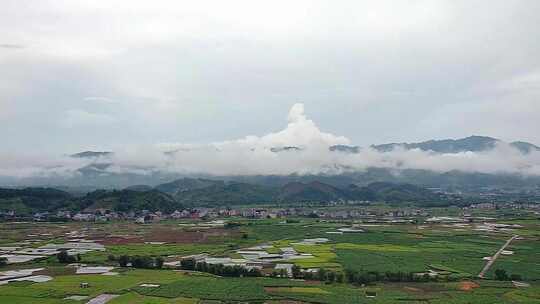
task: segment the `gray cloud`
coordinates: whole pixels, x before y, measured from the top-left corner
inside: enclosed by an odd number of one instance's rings
[[[24,45],[16,44],[10,44],[2,43],[1,45],[0,43],[0,48],[7,49],[24,49],[25,47]]]
[[[0,36],[11,45],[31,46],[20,52],[0,51],[0,131],[4,151],[15,154],[31,151],[37,146],[53,156],[88,149],[121,150],[124,146],[137,147],[152,146],[157,142],[185,142],[203,146],[229,138],[240,138],[246,134],[264,134],[279,127],[283,114],[297,101],[304,102],[309,115],[321,129],[345,136],[351,143],[361,145],[466,136],[475,134],[540,143],[540,122],[538,115],[540,56],[539,17],[540,2],[507,0],[475,1],[340,1],[339,5],[331,1],[308,0],[263,2],[259,1],[110,1],[103,3],[53,0],[45,1],[6,0],[0,11]]]

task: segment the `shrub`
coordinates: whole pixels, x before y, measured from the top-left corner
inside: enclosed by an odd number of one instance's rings
[[[509,280],[509,277],[506,271],[507,270],[501,269],[496,269],[495,272],[495,276],[496,280],[502,281],[506,281]]]
[[[72,263],[76,262],[76,258],[74,256],[70,256],[67,252],[66,250],[62,250],[56,255],[59,262],[62,263]]]
[[[511,274],[510,277],[511,280],[514,281],[521,281],[522,279],[521,275],[515,274]]]
[[[126,255],[123,255],[118,258],[118,262],[121,267],[126,267],[129,262],[130,264],[130,257]]]
[[[159,257],[157,257],[156,259],[155,257],[154,263],[154,267],[158,269],[162,268],[164,263],[164,262],[163,258]]]
[[[188,270],[195,270],[196,263],[195,259],[189,258],[187,259],[182,259],[180,262],[181,269]]]

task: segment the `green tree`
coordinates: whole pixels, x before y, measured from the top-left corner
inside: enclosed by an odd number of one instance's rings
[[[295,265],[293,265],[292,270],[293,279],[294,278],[301,278],[301,268],[299,266]]]
[[[118,262],[121,267],[126,267],[129,262],[130,264],[130,257],[126,255],[123,255],[118,258]]]
[[[76,260],[76,258],[72,256],[69,255],[66,250],[61,250],[61,251],[57,253],[57,258],[60,263],[74,263]]]
[[[337,273],[336,276],[336,282],[339,283],[343,283],[344,281],[344,277],[343,273],[339,272],[341,273]]]
[[[336,275],[333,271],[329,271],[326,276],[326,280],[330,283],[333,283],[335,281]]]
[[[324,268],[320,268],[317,274],[317,277],[319,281],[325,281],[326,279],[326,270]]]
[[[515,281],[521,281],[522,279],[521,275],[515,274],[511,274],[510,276],[510,280]]]
[[[502,281],[506,281],[509,280],[508,274],[507,274],[506,270],[502,269],[496,269],[495,272],[495,276],[496,280]]]
[[[159,269],[163,267],[164,262],[163,258],[159,257],[157,257],[154,262],[154,264],[155,268]]]
[[[182,269],[187,270],[195,270],[196,263],[195,259],[191,258],[186,258],[188,259],[183,259],[180,261],[180,265]]]
[[[154,264],[154,262],[152,258],[147,256],[136,256],[132,258],[131,262],[133,267],[136,268],[147,268],[145,269],[153,268]]]

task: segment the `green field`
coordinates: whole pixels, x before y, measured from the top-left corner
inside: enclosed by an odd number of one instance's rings
[[[422,227],[415,225],[372,225],[363,227],[363,233],[327,234],[339,228],[350,226],[350,221],[327,222],[315,219],[299,219],[287,224],[278,219],[252,220],[239,219],[241,225],[226,231],[227,237],[213,237],[194,243],[146,244],[142,243],[107,245],[105,252],[94,252],[83,255],[83,262],[92,265],[108,265],[117,266],[116,262],[108,260],[108,255],[137,255],[169,257],[205,253],[215,256],[228,256],[239,258],[236,249],[263,244],[271,245],[268,253],[279,253],[281,247],[293,247],[297,252],[311,254],[315,257],[290,260],[302,268],[322,268],[339,272],[354,270],[362,272],[417,272],[436,271],[455,281],[449,282],[445,279],[425,283],[413,282],[379,282],[364,287],[343,283],[326,284],[316,281],[308,282],[277,278],[227,278],[201,273],[187,273],[170,270],[152,270],[117,268],[118,276],[80,275],[58,263],[54,256],[42,261],[4,267],[0,271],[10,269],[44,267],[53,280],[42,283],[30,283],[18,282],[0,286],[0,303],[84,303],[93,297],[106,293],[118,295],[109,304],[136,303],[272,303],[279,304],[288,302],[329,304],[366,303],[420,303],[424,304],[461,303],[487,304],[496,303],[540,303],[540,221],[531,219],[515,221],[505,219],[504,223],[519,223],[525,227],[512,231],[524,236],[507,247],[515,254],[501,256],[487,275],[492,280],[494,270],[500,268],[511,274],[519,274],[530,287],[515,288],[511,282],[479,280],[475,277],[485,264],[483,257],[493,255],[512,233],[476,231],[472,226],[458,229],[450,225],[434,225]],[[1,228],[11,228],[0,231],[3,245],[23,240],[28,234],[43,230],[51,233],[50,239],[36,244],[65,241],[62,235],[66,231],[85,228],[79,223],[51,224],[45,223],[16,225],[0,223]],[[168,221],[155,227],[119,223],[99,224],[93,228],[97,236],[109,233],[129,234],[140,236],[151,235],[153,229],[170,229],[171,233],[182,233],[194,228],[179,228],[178,222]],[[310,245],[296,244],[306,238],[328,238],[328,243]],[[87,296],[85,300],[79,301],[64,299],[72,295]],[[82,282],[89,283],[89,288],[79,288]],[[145,284],[158,284],[158,287],[140,287]],[[366,295],[376,295],[372,299]]]

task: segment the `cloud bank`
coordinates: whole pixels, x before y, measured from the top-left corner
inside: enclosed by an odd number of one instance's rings
[[[517,139],[540,143],[540,122],[540,38],[539,1],[492,0],[488,1],[452,0],[380,1],[332,0],[259,1],[240,0],[234,1],[115,0],[107,1],[63,0],[2,0],[0,12],[0,123],[1,151],[19,154],[36,149],[53,155],[90,149],[119,150],[117,145],[146,146],[159,142],[205,143],[242,137],[247,134],[264,134],[276,126],[292,100],[302,100],[321,129],[345,136],[358,146],[395,141],[415,142],[431,138],[459,138],[474,134],[484,134],[508,141]]]
[[[26,154],[0,154],[0,175],[20,178],[39,176],[70,176],[80,174],[78,169],[97,163],[106,163],[111,165],[100,169],[102,174],[119,173],[149,174],[155,172],[162,172],[186,174],[235,175],[275,175],[302,174],[337,174],[354,171],[360,171],[372,167],[395,169],[424,169],[442,173],[454,170],[494,174],[499,173],[507,173],[527,175],[540,175],[540,152],[536,151],[525,154],[506,143],[500,142],[491,150],[479,152],[439,153],[417,149],[407,150],[398,148],[388,152],[380,152],[370,147],[364,147],[357,153],[332,151],[328,148],[337,145],[353,145],[348,138],[321,131],[315,122],[306,116],[303,104],[297,103],[292,106],[287,117],[288,123],[283,130],[260,136],[249,135],[243,138],[204,144],[176,143],[162,143],[151,145],[126,147],[109,156],[90,159],[78,159],[68,156]]]

